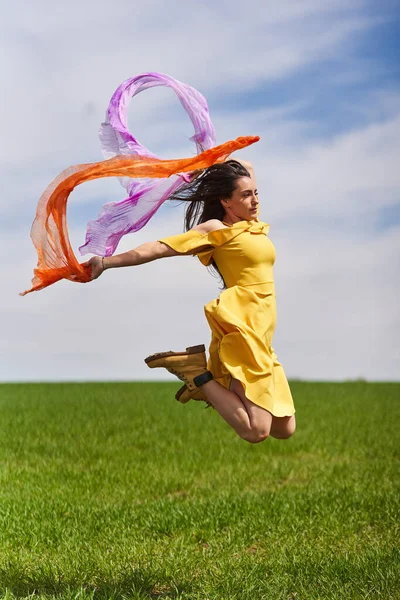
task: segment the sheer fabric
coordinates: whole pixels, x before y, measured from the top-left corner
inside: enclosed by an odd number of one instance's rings
[[[45,191],[40,199],[31,232],[31,237],[38,253],[38,264],[35,270],[31,288],[21,295],[41,289],[63,278],[79,282],[90,282],[90,268],[87,262],[80,264],[70,245],[66,220],[66,205],[69,195],[76,186],[89,180],[105,177],[117,177],[130,196],[126,199],[104,205],[97,220],[88,222],[85,244],[79,248],[81,254],[91,253],[102,256],[112,256],[123,235],[141,229],[155,213],[162,204],[190,178],[190,172],[225,160],[234,151],[247,146],[259,140],[257,136],[242,137],[215,147],[215,131],[210,118],[206,100],[199,92],[190,86],[162,73],[145,73],[129,79],[122,83],[111,98],[105,121],[101,126],[100,139],[105,161],[96,163],[71,166],[60,174]],[[130,99],[144,90],[160,85],[172,87],[193,123],[194,134],[191,139],[196,144],[197,156],[192,158],[169,160],[162,160],[142,145],[128,130],[127,110]]]
[[[100,141],[104,157],[109,158],[119,155],[137,155],[154,158],[159,158],[138,141],[128,129],[128,108],[131,99],[139,93],[156,86],[167,86],[173,90],[190,118],[194,128],[194,134],[190,139],[195,143],[197,154],[215,146],[216,142],[215,130],[210,118],[206,99],[194,88],[165,74],[155,72],[138,75],[123,82],[113,94],[106,114],[106,118],[100,129]],[[162,179],[136,179],[128,177],[121,177],[120,182],[129,195],[122,201],[108,203],[103,206],[97,219],[89,222],[87,227],[85,244],[79,248],[81,254],[92,253],[103,256],[113,255],[122,236],[139,230],[144,226],[171,194],[177,191],[189,177],[183,174],[174,174],[167,181]]]
[[[42,289],[62,279],[85,283],[89,281],[91,268],[87,262],[80,264],[73,251],[69,240],[66,217],[66,206],[70,194],[76,186],[90,180],[106,177],[131,177],[166,178],[178,173],[189,173],[194,170],[206,168],[219,161],[225,160],[232,152],[257,142],[260,138],[248,136],[229,141],[204,152],[195,157],[172,160],[164,160],[136,155],[130,156],[118,156],[102,162],[72,166],[61,173],[46,189],[39,201],[36,216],[31,231],[31,237],[38,254],[38,262],[31,288],[20,295],[24,295],[30,292]]]

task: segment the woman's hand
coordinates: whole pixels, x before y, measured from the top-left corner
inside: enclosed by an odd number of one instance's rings
[[[252,164],[248,161],[243,160],[235,157],[229,157],[225,160],[234,160],[240,163],[249,173],[251,178],[255,181],[255,175],[254,170]]]
[[[91,265],[91,280],[97,279],[103,272],[104,270],[103,260],[102,257],[97,256],[93,256],[88,262],[89,265]]]

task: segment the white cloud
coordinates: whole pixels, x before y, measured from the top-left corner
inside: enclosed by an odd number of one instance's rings
[[[255,164],[262,203],[261,219],[271,223],[270,235],[277,248],[276,276],[278,300],[278,326],[274,345],[289,376],[317,379],[338,379],[363,376],[369,379],[398,379],[400,360],[394,333],[399,324],[397,264],[399,252],[399,228],[378,233],[374,230],[379,209],[399,201],[399,93],[395,88],[373,93],[359,108],[367,124],[321,140],[318,118],[299,118],[309,98],[292,96],[284,105],[256,109],[226,108],[244,87],[258,89],[256,84],[282,78],[323,60],[351,59],[356,37],[379,21],[366,15],[364,2],[262,2],[238,3],[197,4],[194,16],[187,9],[182,27],[182,5],[174,4],[165,9],[159,2],[146,2],[146,10],[118,0],[111,21],[108,2],[98,1],[95,11],[80,3],[80,22],[76,18],[73,2],[48,9],[48,2],[9,7],[8,26],[3,24],[3,74],[9,85],[0,101],[4,144],[0,159],[1,183],[0,230],[9,261],[2,264],[3,289],[0,298],[3,337],[0,343],[0,380],[91,379],[172,379],[162,371],[149,371],[142,359],[152,352],[210,341],[202,306],[219,293],[218,284],[195,258],[164,259],[138,268],[111,271],[87,286],[64,282],[20,299],[18,292],[28,287],[36,259],[28,235],[39,195],[54,176],[69,164],[100,160],[97,130],[112,92],[126,77],[148,70],[161,70],[189,83],[210,97],[225,91],[226,100],[210,107],[219,142],[241,135],[260,134],[263,139],[244,153]],[[180,157],[193,153],[190,122],[170,90],[158,89],[143,93],[134,100],[130,112],[132,130],[153,150]],[[101,201],[122,199],[122,189],[111,179],[86,184],[74,192],[68,212],[72,223],[80,222],[80,212],[97,214]],[[120,251],[152,239],[182,231],[182,208],[164,208],[143,230],[122,240]],[[76,249],[84,240],[84,223],[71,229],[71,239]]]
[[[147,2],[145,11],[121,0],[115,2],[111,19],[108,2],[100,0],[94,12],[89,4],[79,3],[79,20],[71,3],[48,9],[48,2],[26,3],[22,12],[20,5],[9,6],[3,28],[3,49],[0,70],[7,83],[5,93],[0,100],[1,114],[14,115],[3,123],[2,132],[7,141],[0,158],[7,165],[14,164],[24,158],[34,160],[37,156],[58,157],[60,169],[63,163],[60,154],[78,162],[97,155],[97,129],[112,92],[121,81],[134,74],[151,70],[166,72],[193,85],[207,95],[223,87],[230,96],[244,87],[254,88],[261,83],[286,77],[295,71],[327,59],[337,60],[339,54],[351,58],[353,45],[360,32],[375,25],[374,19],[366,17],[360,10],[364,4],[357,2],[345,4],[341,1],[267,2],[249,1],[245,8],[238,2],[211,5],[196,3],[195,14],[185,10],[186,19],[182,25],[182,6],[178,3],[166,5],[160,2]],[[152,93],[146,92],[146,102],[141,105],[141,114],[147,121],[153,109]],[[171,94],[165,110],[175,101]]]

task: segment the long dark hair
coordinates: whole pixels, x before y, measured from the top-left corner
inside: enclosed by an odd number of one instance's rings
[[[169,200],[174,200],[183,201],[188,203],[185,213],[184,230],[187,231],[196,225],[203,223],[211,219],[217,219],[222,221],[225,211],[221,203],[221,199],[227,199],[231,197],[236,185],[237,180],[242,177],[250,177],[250,174],[242,164],[234,160],[230,160],[223,163],[216,164],[206,169],[193,174],[192,180],[179,189],[179,191],[170,196]],[[212,261],[212,270],[216,271],[223,283],[223,290],[226,286],[223,277],[214,261]]]

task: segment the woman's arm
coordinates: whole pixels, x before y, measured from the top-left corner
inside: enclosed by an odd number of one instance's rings
[[[234,157],[230,156],[225,160],[234,160],[237,162],[238,162],[244,166],[250,174],[250,175],[253,180],[254,176],[254,170],[252,165],[250,162]]]
[[[179,253],[170,248],[161,242],[157,241],[153,241],[151,242],[147,242],[138,247],[124,253],[104,258],[103,261],[104,265],[104,269],[128,266],[135,266],[147,263],[160,258],[178,255]]]
[[[140,265],[165,257],[182,255],[187,254],[178,252],[163,242],[158,241],[146,242],[140,246],[124,253],[108,257],[93,257],[88,261],[92,268],[92,280],[100,276],[102,272],[106,269]],[[196,231],[203,234],[219,228],[224,227],[222,223],[215,219],[213,219],[194,227],[189,231]]]
[[[179,255],[179,253],[161,242],[156,241],[147,242],[138,247],[124,253],[102,258],[97,256],[93,257],[88,261],[92,268],[92,280],[100,276],[103,271],[110,268],[115,268],[140,265],[163,257]]]

